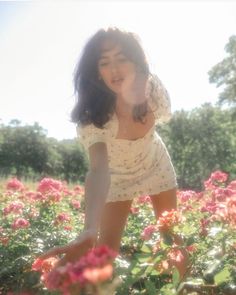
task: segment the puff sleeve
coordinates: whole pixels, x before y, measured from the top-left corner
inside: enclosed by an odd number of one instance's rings
[[[171,106],[170,97],[168,92],[163,84],[159,78],[155,75],[151,75],[148,80],[147,84],[146,95],[147,96],[149,100],[156,119],[157,124],[158,123],[162,123],[167,122],[170,120],[171,116]]]
[[[92,124],[90,124],[85,126],[77,125],[76,129],[79,142],[81,142],[86,151],[88,151],[89,147],[98,142],[106,142],[107,140],[107,130],[98,128]]]

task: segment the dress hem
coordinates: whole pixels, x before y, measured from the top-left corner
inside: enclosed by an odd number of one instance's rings
[[[146,192],[148,193],[143,192],[141,195],[137,195],[128,197],[127,196],[121,197],[119,197],[111,199],[108,198],[106,201],[106,203],[113,202],[126,201],[130,201],[135,199],[141,196],[146,195],[150,196],[160,194],[162,192],[163,192],[176,188],[178,188],[178,184],[176,183],[171,182],[169,185],[165,186],[165,188],[160,188],[151,192]]]

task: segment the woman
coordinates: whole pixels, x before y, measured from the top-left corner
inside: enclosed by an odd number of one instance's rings
[[[85,182],[85,199],[86,205],[84,230],[76,240],[63,247],[56,247],[44,254],[43,258],[63,253],[65,254],[58,264],[62,265],[67,262],[76,260],[94,245],[105,244],[116,251],[119,251],[122,235],[133,199],[141,195],[150,195],[156,219],[166,210],[176,209],[177,205],[176,196],[176,177],[171,160],[164,144],[155,130],[157,124],[168,121],[171,115],[170,110],[170,102],[168,93],[158,77],[151,74],[145,55],[137,37],[133,33],[121,31],[117,28],[110,28],[107,30],[101,29],[89,40],[85,47],[75,72],[74,80],[75,88],[78,100],[72,112],[72,121],[77,123],[77,130],[79,138],[89,156],[89,169]],[[185,266],[180,266],[179,270],[183,275]]]

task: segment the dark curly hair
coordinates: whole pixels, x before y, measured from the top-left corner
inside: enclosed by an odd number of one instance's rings
[[[108,122],[115,110],[116,96],[105,84],[102,80],[99,80],[98,69],[98,61],[101,55],[102,47],[105,41],[109,40],[116,45],[120,45],[126,57],[136,65],[145,75],[149,75],[149,67],[143,50],[140,44],[139,39],[134,33],[123,31],[117,28],[108,28],[107,30],[101,29],[91,37],[85,46],[80,59],[75,69],[74,76],[74,87],[76,99],[76,103],[71,113],[71,118],[72,122],[83,125],[92,124],[99,128],[103,128],[104,124]],[[142,121],[147,112],[147,102],[134,106],[133,111],[133,118],[137,121]]]

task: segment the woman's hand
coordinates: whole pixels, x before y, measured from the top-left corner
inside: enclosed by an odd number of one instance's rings
[[[39,256],[39,258],[43,260],[60,254],[66,254],[56,263],[55,267],[56,267],[64,265],[68,262],[74,262],[76,261],[82,256],[90,249],[94,246],[97,240],[97,230],[93,230],[89,229],[91,230],[85,230],[80,234],[78,238],[64,246],[61,246],[55,247],[51,249],[45,253]]]
[[[137,72],[126,76],[122,84],[121,89],[122,96],[126,102],[133,105],[140,104],[144,103],[146,100],[146,90],[148,78],[148,75],[143,74],[143,73],[139,71]]]

